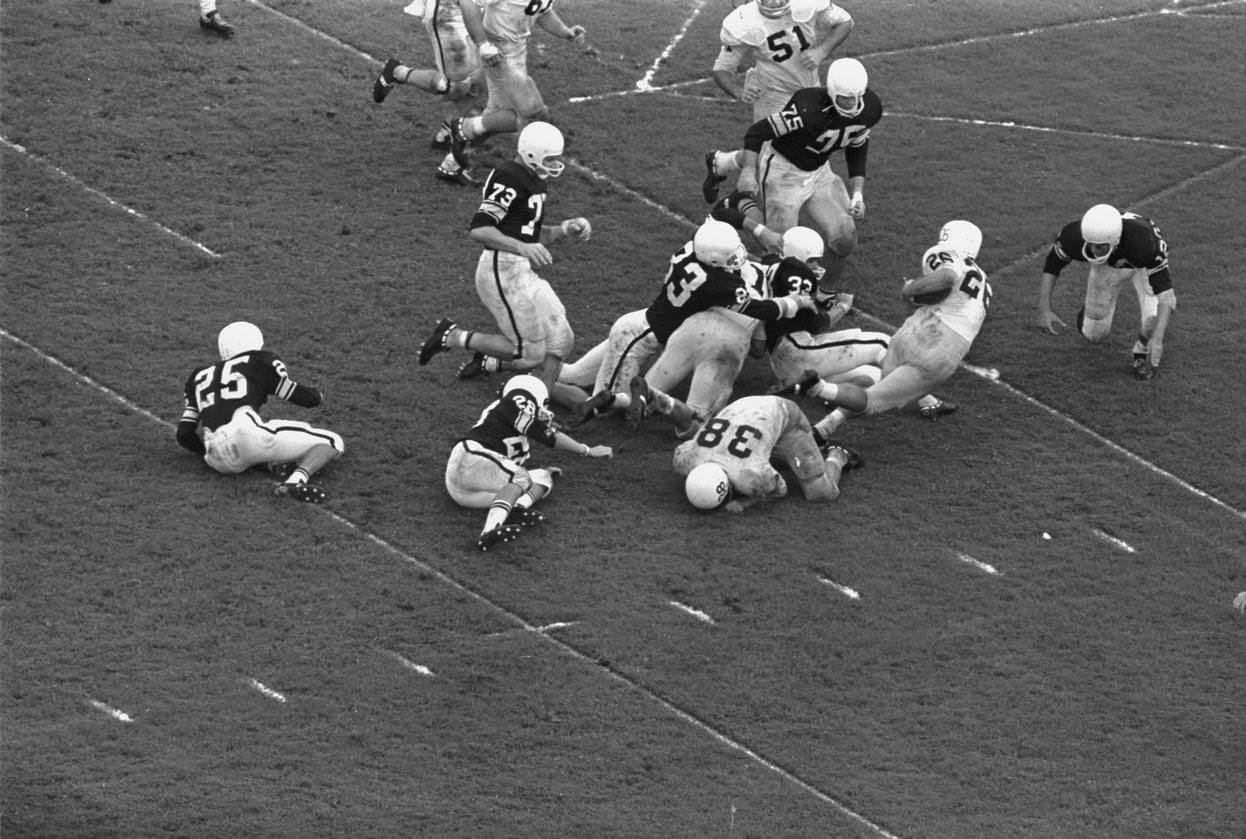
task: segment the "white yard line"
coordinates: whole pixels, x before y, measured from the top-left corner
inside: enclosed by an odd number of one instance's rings
[[[0,135],[0,144],[20,154],[29,160],[39,164],[56,175],[88,193],[101,199],[111,206],[122,211],[133,218],[155,227],[164,234],[192,247],[203,255],[215,259],[221,258],[221,254],[209,248],[204,244],[155,221],[139,211],[128,206],[86,183],[43,157],[32,152],[23,146]]]

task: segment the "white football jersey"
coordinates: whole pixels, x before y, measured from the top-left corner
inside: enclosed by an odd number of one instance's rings
[[[929,304],[927,308],[937,313],[940,319],[947,327],[971,342],[975,339],[985,319],[992,292],[985,274],[973,258],[964,256],[942,243],[928,247],[922,258],[922,275],[928,275],[943,267],[951,268],[957,279],[947,297],[937,303]]]
[[[818,87],[823,84],[816,69],[805,68],[799,58],[801,53],[823,41],[834,26],[851,21],[851,15],[828,0],[807,0],[803,3],[793,3],[790,12],[779,18],[764,17],[755,2],[739,6],[724,18],[720,32],[721,50],[713,69],[734,72],[739,69],[744,58],[753,55],[754,69],[749,84],[758,88],[763,95],[780,96],[784,101],[799,88]]]
[[[536,16],[547,13],[553,6],[554,0],[474,0],[483,10],[483,26],[490,39],[496,41],[524,42],[529,39]]]

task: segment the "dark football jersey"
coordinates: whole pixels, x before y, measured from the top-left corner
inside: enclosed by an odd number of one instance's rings
[[[1169,271],[1167,243],[1158,227],[1151,220],[1131,212],[1122,213],[1122,229],[1120,242],[1109,253],[1106,264],[1114,268],[1146,269],[1152,292],[1159,294],[1173,287]],[[1063,226],[1045,260],[1044,272],[1057,275],[1072,261],[1089,262],[1084,251],[1086,243],[1081,233],[1079,220]]]
[[[813,294],[817,288],[817,277],[802,261],[792,258],[786,258],[766,266],[766,274],[771,297],[779,297],[795,294]],[[805,331],[815,335],[826,330],[829,324],[829,315],[821,307],[818,311],[802,310],[791,318],[765,321],[766,346],[771,350],[783,335],[798,331]]]
[[[489,449],[505,455],[516,463],[523,464],[529,455],[529,440],[534,439],[549,447],[554,445],[556,433],[552,413],[539,407],[526,392],[517,390],[487,405],[475,425],[464,435],[464,439],[475,441]]]
[[[836,110],[827,91],[819,86],[797,90],[781,111],[753,124],[747,132],[744,145],[746,149],[759,152],[765,140],[771,140],[773,148],[794,165],[810,172],[823,165],[835,151],[845,148],[845,159],[850,177],[864,176],[870,128],[880,121],[883,109],[880,99],[871,89],[864,92],[864,107],[861,113],[852,117],[845,117]]]
[[[470,222],[470,228],[489,226],[498,228],[502,233],[526,243],[538,243],[540,239],[547,195],[547,183],[517,161],[507,161],[491,171],[482,189],[482,200]]]
[[[257,410],[265,404],[269,396],[274,395],[282,399],[288,399],[298,386],[288,376],[285,364],[271,351],[259,350],[240,354],[210,366],[200,368],[191,373],[185,384],[186,408],[198,412],[198,421],[209,430],[213,430],[228,422],[239,407],[248,406]]]
[[[673,255],[661,290],[646,311],[646,318],[655,337],[664,345],[680,324],[693,314],[717,306],[737,311],[743,309],[750,301],[763,296],[763,277],[757,266],[748,262],[740,274],[704,265],[696,259],[691,240]]]

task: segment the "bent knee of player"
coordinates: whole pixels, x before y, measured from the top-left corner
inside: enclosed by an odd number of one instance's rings
[[[1087,315],[1082,318],[1081,328],[1081,332],[1086,339],[1093,343],[1098,343],[1105,339],[1109,334],[1111,327],[1111,320],[1104,318],[1095,318]]]

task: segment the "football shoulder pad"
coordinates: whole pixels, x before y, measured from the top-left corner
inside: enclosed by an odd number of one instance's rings
[[[767,22],[754,3],[748,3],[736,8],[724,18],[720,33],[720,40],[724,46],[738,46],[759,47],[764,43],[767,36]]]

